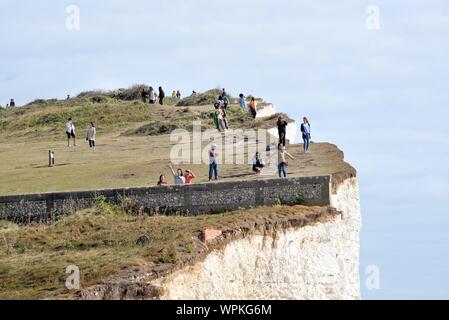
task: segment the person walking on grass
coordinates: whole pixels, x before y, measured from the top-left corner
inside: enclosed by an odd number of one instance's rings
[[[287,123],[283,118],[282,115],[278,117],[277,126],[279,139],[279,143],[283,143],[282,144],[285,148],[286,140],[286,128],[288,124]]]
[[[153,88],[153,86],[152,88],[150,85],[148,94],[149,98],[149,103],[151,104],[155,104],[156,98],[155,92]]]
[[[172,97],[173,99],[176,98],[176,90],[173,90],[172,93]]]
[[[184,177],[182,169],[178,168],[176,173],[171,165],[169,165],[169,167],[173,175],[175,185],[181,185],[185,184],[185,177]]]
[[[159,180],[157,184],[158,186],[162,186],[167,185],[169,184],[167,183],[165,175],[161,174],[159,178]]]
[[[283,146],[280,142],[278,145],[278,169],[279,177],[282,178],[282,177],[286,178],[287,176],[286,172],[286,168],[288,165],[288,163],[285,158],[286,155],[292,159],[293,161],[294,159],[294,157],[285,150],[285,146]]]
[[[242,111],[246,112],[246,100],[245,96],[241,93],[239,95],[239,103],[242,110]]]
[[[252,97],[250,103],[250,112],[253,118],[256,118],[257,113],[256,108],[256,102],[254,97]]]
[[[214,180],[218,180],[218,155],[216,143],[211,146],[211,148],[209,151],[209,180],[210,182],[214,176]]]
[[[66,132],[68,140],[68,147],[70,147],[70,139],[73,138],[73,147],[77,146],[76,145],[76,142],[75,127],[73,123],[71,118],[69,118],[67,123],[66,124]]]
[[[86,139],[89,143],[89,147],[95,150],[95,144],[96,128],[94,123],[92,122],[91,121],[91,126],[88,130],[87,132]]]
[[[165,97],[165,93],[160,85],[159,90],[159,104],[162,105],[163,105],[163,101]]]
[[[306,116],[303,118],[303,122],[301,125],[301,131],[304,144],[304,153],[308,153],[309,151],[311,136],[310,124]]]
[[[181,95],[180,90],[177,90],[176,95],[176,97],[179,101],[181,99]]]
[[[186,171],[185,169],[184,179],[185,177],[185,184],[191,184],[193,179],[197,178],[196,177],[196,176],[192,171],[187,169]]]

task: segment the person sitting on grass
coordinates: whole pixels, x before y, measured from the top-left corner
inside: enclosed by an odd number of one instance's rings
[[[191,171],[187,169],[186,168],[184,176],[185,180],[185,184],[191,184],[193,179],[197,178],[196,177],[196,175]]]
[[[182,169],[178,168],[176,173],[171,165],[169,165],[169,167],[173,175],[175,185],[181,185],[185,184],[185,177],[184,177]]]
[[[253,163],[252,170],[257,173],[260,173],[263,168],[264,168],[265,164],[259,152],[258,153],[257,151],[252,160]]]
[[[165,175],[161,174],[159,178],[159,180],[157,184],[158,186],[162,186],[167,185],[169,184],[167,183]]]
[[[73,138],[73,144],[74,148],[76,146],[76,142],[75,127],[73,123],[71,118],[69,118],[67,123],[66,126],[66,132],[68,140],[68,147],[70,147],[70,139]]]

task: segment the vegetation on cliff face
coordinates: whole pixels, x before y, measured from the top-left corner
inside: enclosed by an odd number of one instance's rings
[[[183,216],[149,216],[130,211],[125,202],[120,206],[112,206],[99,199],[94,207],[60,219],[49,224],[21,225],[0,221],[0,299],[19,299],[46,298],[60,296],[70,297],[73,293],[64,288],[66,276],[65,271],[67,266],[76,265],[80,269],[82,289],[122,275],[137,272],[142,267],[150,268],[156,272],[195,261],[201,257],[207,250],[204,243],[200,240],[201,231],[208,228],[227,230],[229,234],[234,230],[245,230],[250,231],[266,224],[273,226],[286,224],[299,226],[323,219],[330,214],[336,214],[332,210],[318,207],[286,206],[265,207],[224,213],[220,214],[189,217]],[[138,240],[144,235],[144,242]]]

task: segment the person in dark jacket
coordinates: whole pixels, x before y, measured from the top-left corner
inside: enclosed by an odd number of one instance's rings
[[[159,88],[159,104],[162,105],[163,105],[163,101],[165,97],[165,94],[161,86]]]
[[[284,147],[286,144],[286,128],[288,124],[283,118],[284,117],[280,116],[278,118],[277,124],[279,139],[279,143],[281,143]]]
[[[141,94],[141,98],[144,103],[146,103],[147,97],[148,97],[148,93],[145,87],[143,87],[142,90]]]
[[[302,136],[304,143],[304,153],[308,153],[309,151],[311,136],[310,124],[306,116],[303,118],[303,122],[301,125],[301,130]]]

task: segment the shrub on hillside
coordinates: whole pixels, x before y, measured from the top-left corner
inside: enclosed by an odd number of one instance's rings
[[[127,101],[141,99],[141,96],[143,89],[148,90],[148,86],[141,84],[137,85],[135,85],[131,87],[126,89],[122,88],[112,92],[111,95],[112,98],[115,98],[119,100],[123,100]]]
[[[177,106],[195,106],[208,105],[212,105],[217,98],[221,93],[222,92],[218,89],[213,89],[203,93],[199,93],[182,99],[177,103]]]
[[[92,90],[88,91],[85,91],[78,94],[77,98],[91,98],[96,96],[107,95],[109,94],[109,92],[101,90]]]

